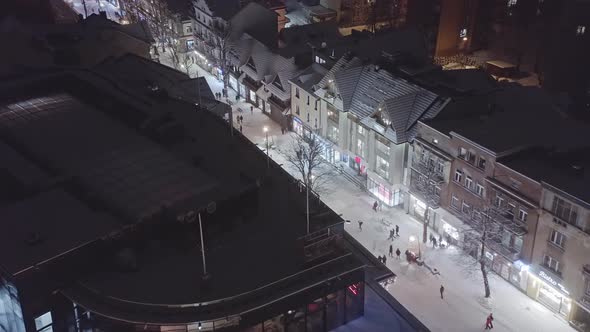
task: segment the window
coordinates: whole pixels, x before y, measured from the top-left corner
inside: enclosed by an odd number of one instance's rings
[[[466,176],[465,183],[465,187],[470,190],[471,190],[473,186],[473,182],[471,177],[470,176]]]
[[[559,265],[560,265],[558,260],[548,255],[545,255],[544,260],[544,265],[552,270],[557,273],[560,273],[559,269]]]
[[[311,121],[310,120],[310,115],[308,111],[307,116],[307,122]]]
[[[551,235],[550,233],[549,241],[554,244],[561,248],[564,248],[566,237],[564,234],[559,232],[555,230],[552,230]]]
[[[47,312],[42,315],[35,318],[35,327],[37,332],[51,332],[53,331],[52,326],[52,317],[51,312]]]
[[[483,170],[485,170],[486,160],[486,159],[480,156],[478,162],[477,167]]]
[[[359,138],[358,140],[357,138],[357,153],[364,157],[364,149],[365,145],[363,140]]]
[[[459,199],[454,195],[452,195],[451,204],[451,206],[458,209],[459,207]]]
[[[436,167],[435,172],[442,175],[442,174],[444,170],[444,163],[440,161],[438,161],[436,165]]]
[[[299,90],[297,87],[295,90],[295,94],[296,98],[297,98],[301,97],[299,95]]]
[[[296,105],[296,114],[299,115],[300,115],[300,110],[299,105]]]
[[[495,202],[495,206],[498,207],[502,207],[504,200],[501,196],[497,195],[496,194]]]
[[[510,7],[512,7],[516,5],[517,4],[517,0],[508,0],[507,6]]]
[[[465,214],[469,214],[470,212],[470,205],[466,204],[468,203],[463,202],[461,210],[461,212]]]
[[[377,167],[377,173],[386,179],[389,179],[389,162],[385,159],[378,155],[377,155],[376,159]]]
[[[463,174],[460,170],[456,170],[454,177],[454,181],[458,183],[461,183]]]
[[[476,191],[477,195],[483,197],[484,193],[484,187],[479,183],[477,183],[476,186]]]
[[[327,62],[324,59],[316,55],[314,60],[315,60],[316,63],[320,64],[324,64]]]
[[[463,159],[465,159],[467,154],[467,150],[464,148],[460,147],[459,150],[459,157]]]
[[[512,220],[514,219],[514,215],[515,205],[511,203],[509,203],[507,207],[506,215],[508,219]]]
[[[358,134],[363,135],[365,135],[366,129],[360,125],[358,125],[357,130]]]
[[[307,105],[311,104],[310,103],[310,96],[307,96]]]
[[[193,50],[194,48],[194,42],[195,44],[194,40],[187,40],[186,43],[187,50]]]
[[[527,221],[528,213],[525,211],[521,209],[519,209],[519,213],[518,217],[520,221],[525,222]]]
[[[467,30],[466,28],[462,28],[461,30],[460,28],[459,36],[460,38],[464,38],[467,37]]]
[[[585,288],[585,294],[586,296],[590,296],[590,280],[586,279]]]
[[[186,29],[186,33],[188,34],[192,33],[192,27],[191,26],[187,26]]]
[[[571,224],[576,225],[577,221],[577,207],[566,201],[556,196],[555,195],[553,202],[552,211],[558,218],[562,219]]]
[[[580,36],[585,34],[585,31],[586,27],[582,25],[578,25],[576,31],[576,33],[579,37]]]
[[[472,152],[469,151],[467,157],[467,159],[466,160],[472,164],[475,164],[476,155]]]

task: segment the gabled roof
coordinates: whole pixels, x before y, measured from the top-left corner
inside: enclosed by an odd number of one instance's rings
[[[436,94],[396,76],[385,70],[373,65],[363,65],[349,66],[353,64],[357,64],[361,62],[345,59],[338,62],[326,77],[333,76],[335,84],[343,102],[343,111],[350,112],[362,120],[373,115],[381,108],[383,112],[386,112],[392,123],[391,127],[395,132],[393,140],[396,143],[404,142],[411,138],[412,130],[418,120],[427,116],[433,117],[443,108],[443,100]],[[320,84],[328,84],[324,79]]]

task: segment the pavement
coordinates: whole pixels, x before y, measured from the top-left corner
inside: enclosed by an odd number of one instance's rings
[[[401,209],[384,207],[376,212],[371,209],[375,198],[336,173],[327,182],[324,189],[319,193],[322,200],[337,213],[353,222],[345,224],[345,230],[376,256],[387,255],[390,244],[402,251],[402,260],[388,256],[386,266],[397,275],[396,281],[384,287],[432,331],[451,331],[455,332],[484,330],[486,316],[494,314],[494,323],[496,331],[574,331],[565,320],[528,296],[506,281],[493,273],[488,274],[492,294],[490,298],[485,299],[482,279],[478,264],[458,248],[451,246],[445,249],[433,248],[420,242],[422,235],[422,224]],[[256,108],[250,113],[250,104],[243,99],[233,105],[234,125],[239,131],[239,125],[235,120],[235,115],[243,115],[242,134],[264,150],[266,143],[265,127],[269,128],[268,135],[270,157],[297,178],[298,174],[287,162],[285,157],[297,134],[290,132],[282,134],[280,126]],[[424,266],[411,265],[403,259],[403,252],[407,249],[419,249],[427,265],[438,270],[441,274],[434,274]],[[220,92],[223,87],[222,82],[195,65],[194,71],[205,76],[213,92]],[[387,239],[389,232],[396,225],[400,226],[400,236],[391,241]],[[445,288],[444,300],[440,298],[439,288],[443,284]],[[235,92],[230,89],[230,100],[235,101]],[[358,225],[357,220],[363,220],[362,231]],[[245,110],[241,114],[238,109]]]

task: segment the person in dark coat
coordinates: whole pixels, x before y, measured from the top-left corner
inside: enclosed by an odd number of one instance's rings
[[[441,299],[444,299],[444,291],[445,289],[443,285],[441,285],[440,288],[440,293]]]
[[[384,266],[386,263],[386,255],[383,255],[382,259],[383,261]]]
[[[373,210],[376,211],[377,211],[378,203],[376,200],[373,205]]]
[[[396,253],[398,261],[399,259],[400,261],[400,256],[401,252],[399,248],[397,248],[395,253]]]
[[[396,224],[395,229],[396,236],[399,236],[399,226],[397,225]]]
[[[242,128],[243,130],[241,123],[239,129],[242,134]]]
[[[360,232],[361,230],[362,232],[362,227],[363,221],[360,221],[359,219],[358,223]]]
[[[393,248],[391,244],[390,243],[389,250],[389,256],[392,257],[393,257]]]
[[[486,322],[485,330],[492,329],[493,329],[493,318],[494,320],[492,313],[489,313],[491,314],[487,317]]]
[[[434,249],[437,245],[437,241],[435,237],[433,236],[432,240],[433,246]]]

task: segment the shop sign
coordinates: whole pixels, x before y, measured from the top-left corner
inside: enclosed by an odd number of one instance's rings
[[[568,295],[569,295],[569,293],[562,284],[557,281],[552,277],[543,271],[539,271],[538,276],[543,280],[550,284],[554,287],[559,289],[564,293]]]

